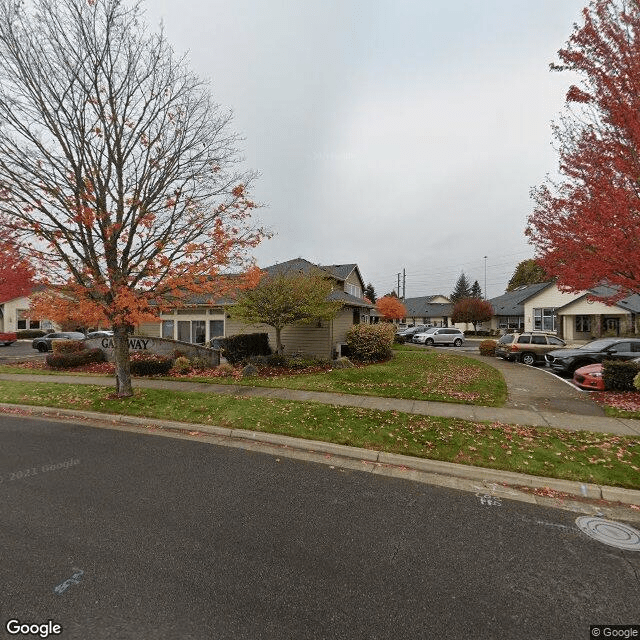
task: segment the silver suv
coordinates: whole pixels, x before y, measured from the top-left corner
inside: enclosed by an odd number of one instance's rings
[[[414,334],[412,341],[419,344],[434,345],[443,345],[450,344],[456,347],[462,346],[465,340],[464,333],[459,329],[452,327],[433,327],[422,333]]]

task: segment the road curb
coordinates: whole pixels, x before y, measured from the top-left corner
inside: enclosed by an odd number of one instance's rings
[[[384,466],[436,476],[519,488],[548,490],[577,497],[640,506],[640,491],[613,486],[584,483],[548,477],[544,477],[421,458],[361,448],[270,433],[132,416],[65,409],[0,403],[0,409],[51,418],[62,417],[73,417],[105,423],[159,428],[183,432],[199,432],[218,437],[223,440],[269,445],[311,454],[321,454],[368,463],[376,463]]]

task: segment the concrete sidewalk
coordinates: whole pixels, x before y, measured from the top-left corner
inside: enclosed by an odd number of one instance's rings
[[[237,385],[220,385],[196,382],[155,380],[136,378],[132,381],[135,388],[161,389],[227,395],[243,398],[269,398],[380,410],[441,417],[450,417],[476,421],[484,421],[573,430],[582,430],[623,435],[640,436],[640,420],[581,415],[557,411],[548,411],[531,409],[485,407],[470,405],[342,394]],[[113,378],[84,376],[11,374],[0,374],[0,380],[31,382],[41,382],[96,385],[110,387],[114,385]]]

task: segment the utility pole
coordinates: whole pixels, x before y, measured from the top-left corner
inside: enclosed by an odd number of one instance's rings
[[[400,298],[400,279],[401,273],[398,273],[397,276],[398,277],[397,292],[398,298]]]
[[[406,298],[406,271],[403,267],[403,293],[402,300],[404,301]]]

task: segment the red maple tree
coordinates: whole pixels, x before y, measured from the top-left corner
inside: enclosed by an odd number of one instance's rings
[[[640,161],[640,56],[637,49],[640,36],[640,4],[619,0],[596,0],[583,11],[584,24],[576,26],[565,48],[559,51],[560,65],[552,65],[552,69],[577,73],[581,78],[580,87],[572,86],[566,95],[566,115],[553,127],[559,150],[559,180],[549,179],[531,193],[536,204],[526,232],[537,251],[537,261],[550,276],[557,276],[560,289],[577,292],[602,284],[612,285],[617,292],[610,302],[640,291]]]
[[[398,320],[406,316],[406,308],[402,302],[396,297],[388,295],[378,299],[376,303],[376,307],[386,320]]]
[[[34,270],[27,258],[22,255],[5,219],[0,216],[0,303],[16,298],[29,295],[33,288]]]
[[[455,303],[451,316],[453,323],[470,323],[474,325],[474,331],[477,332],[477,324],[483,322],[488,321],[493,317],[494,313],[493,307],[488,301],[473,297],[464,298]]]

